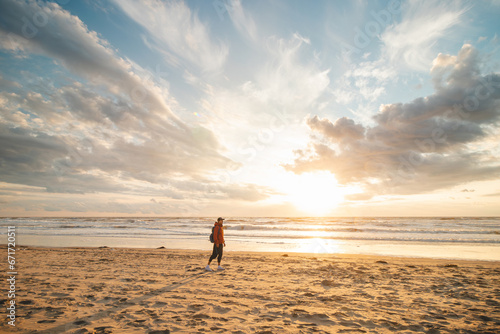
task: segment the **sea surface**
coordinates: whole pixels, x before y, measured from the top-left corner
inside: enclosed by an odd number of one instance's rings
[[[422,218],[395,217],[334,218],[276,218],[262,217],[258,218],[228,217],[225,222],[226,251],[255,251],[382,255],[414,257],[500,261],[500,217],[473,217],[455,218],[444,217]],[[0,218],[0,244],[7,244],[7,226],[15,226],[17,246],[74,247],[125,247],[154,248],[211,250],[212,244],[208,241],[215,218],[77,218]]]

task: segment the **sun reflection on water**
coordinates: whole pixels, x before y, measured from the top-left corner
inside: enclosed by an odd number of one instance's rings
[[[342,246],[342,242],[337,240],[331,239],[326,240],[321,238],[312,238],[310,239],[304,239],[300,240],[297,246],[297,251],[305,253],[326,254],[331,254],[344,253]],[[320,232],[325,232],[323,231],[317,231]]]

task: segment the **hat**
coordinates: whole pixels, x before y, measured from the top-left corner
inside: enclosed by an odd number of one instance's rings
[[[216,220],[219,221],[224,220],[226,219],[220,217]]]

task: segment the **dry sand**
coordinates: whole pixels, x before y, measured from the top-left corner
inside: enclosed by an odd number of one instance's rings
[[[17,314],[15,330],[8,325],[5,317],[0,326],[0,332],[45,333],[208,333],[491,333],[500,333],[500,263],[340,255],[226,252],[224,260],[225,271],[209,273],[203,269],[211,252],[158,249],[68,248],[23,248],[17,250]],[[5,311],[7,293],[0,299]]]

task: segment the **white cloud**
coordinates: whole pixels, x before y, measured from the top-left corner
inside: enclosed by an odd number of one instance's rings
[[[327,89],[330,81],[328,76],[329,70],[321,69],[319,64],[309,56],[312,52],[307,38],[295,34],[289,39],[269,38],[266,45],[267,56],[263,63],[256,67],[254,80],[249,80],[238,86],[228,88],[210,85],[204,87],[205,96],[200,104],[206,117],[207,127],[218,133],[218,137],[229,150],[231,158],[248,165],[249,159],[253,160],[257,156],[262,157],[275,149],[284,138],[286,128],[295,129],[308,113],[319,108],[321,97]]]
[[[271,59],[263,70],[257,77],[256,83],[259,97],[267,102],[276,103],[281,106],[285,106],[297,110],[301,108],[310,108],[313,103],[320,97],[327,88],[330,82],[328,75],[329,71],[320,69],[318,64],[311,60],[305,61],[301,58],[302,54],[305,50],[304,46],[310,44],[309,40],[303,37],[298,34],[294,34],[292,38],[288,40],[275,38],[270,38],[268,42],[268,48],[271,55]]]
[[[402,17],[401,22],[388,27],[381,35],[381,39],[384,44],[384,50],[390,62],[415,70],[427,71],[436,53],[434,49],[436,42],[445,36],[450,39],[449,33],[452,28],[460,24],[467,9],[460,8],[458,2],[427,1],[425,2],[416,0],[402,4]]]
[[[333,83],[333,88],[331,92],[336,102],[343,105],[356,104],[356,110],[352,109],[351,112],[361,119],[365,120],[372,115],[365,113],[366,109],[373,110],[373,104],[387,94],[386,87],[389,83],[397,82],[398,78],[398,73],[397,69],[384,59],[381,58],[374,61],[366,61],[358,64],[352,63],[346,60],[350,64],[349,69],[344,72],[342,76]]]
[[[182,1],[173,0],[167,1],[150,0],[139,2],[132,0],[115,0],[115,4],[119,7],[132,19],[147,30],[149,34],[148,38],[152,39],[158,49],[166,55],[171,64],[180,64],[186,59],[192,65],[198,67],[203,71],[219,71],[225,63],[228,53],[228,47],[221,42],[214,42],[210,35],[208,27],[201,21],[196,13],[192,13],[189,7]]]
[[[228,11],[231,19],[234,25],[238,30],[241,34],[249,38],[254,41],[257,41],[258,37],[257,27],[255,22],[251,15],[245,11],[242,5],[240,0],[232,0],[230,5],[227,5],[232,9]]]

